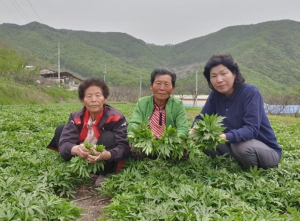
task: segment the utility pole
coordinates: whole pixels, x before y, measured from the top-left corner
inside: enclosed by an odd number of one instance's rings
[[[106,80],[106,73],[107,75],[106,66],[106,60],[105,62],[105,69],[103,73],[104,73],[104,83]]]
[[[195,99],[195,105],[197,108],[197,78],[198,72],[196,69],[196,82],[195,95],[196,96]]]
[[[58,80],[60,86],[60,42],[58,42]]]
[[[140,87],[139,98],[141,98],[142,90],[142,76],[140,76]]]

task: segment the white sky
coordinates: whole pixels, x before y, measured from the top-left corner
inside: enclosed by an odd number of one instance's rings
[[[11,23],[23,25],[33,21],[37,21],[57,29],[66,29],[105,32],[123,32],[149,43],[153,43],[158,45],[171,44],[175,44],[212,33],[229,26],[255,24],[266,21],[288,19],[296,21],[300,21],[300,0],[201,0],[0,0],[0,24],[5,23]]]

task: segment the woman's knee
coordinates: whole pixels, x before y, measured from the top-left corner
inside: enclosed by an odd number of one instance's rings
[[[101,133],[100,138],[98,140],[97,144],[101,144],[104,145],[106,150],[108,150],[114,148],[117,144],[114,133],[111,131],[103,131],[105,132]]]
[[[60,137],[62,133],[63,129],[65,125],[64,124],[59,126],[55,129],[54,135],[55,147],[57,147],[58,149]]]
[[[254,151],[253,150],[248,143],[249,142],[240,142],[242,143],[231,144],[231,149],[234,154],[234,155],[239,156],[243,156],[247,154],[252,154],[250,153]]]
[[[59,138],[61,134],[65,125],[63,125],[65,124],[58,126],[55,131],[55,135],[59,136]]]

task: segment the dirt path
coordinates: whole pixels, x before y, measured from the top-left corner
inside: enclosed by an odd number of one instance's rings
[[[101,217],[102,214],[101,209],[105,206],[107,206],[110,202],[110,200],[108,196],[100,196],[99,192],[96,190],[94,186],[78,186],[77,190],[76,191],[75,199],[71,200],[72,202],[76,203],[77,206],[84,209],[85,210],[81,213],[82,217],[81,221],[97,221],[99,217]]]

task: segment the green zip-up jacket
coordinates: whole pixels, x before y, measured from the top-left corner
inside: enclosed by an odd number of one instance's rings
[[[182,101],[176,98],[170,97],[167,102],[165,107],[166,113],[166,125],[168,128],[171,124],[171,126],[176,128],[177,130],[179,135],[182,135],[187,136],[189,130],[187,118],[184,106],[183,105]],[[144,121],[148,121],[149,122],[151,116],[155,108],[153,102],[153,95],[149,96],[148,96],[140,98],[137,103],[133,113],[131,119],[128,124],[128,132],[134,126],[139,124]]]

